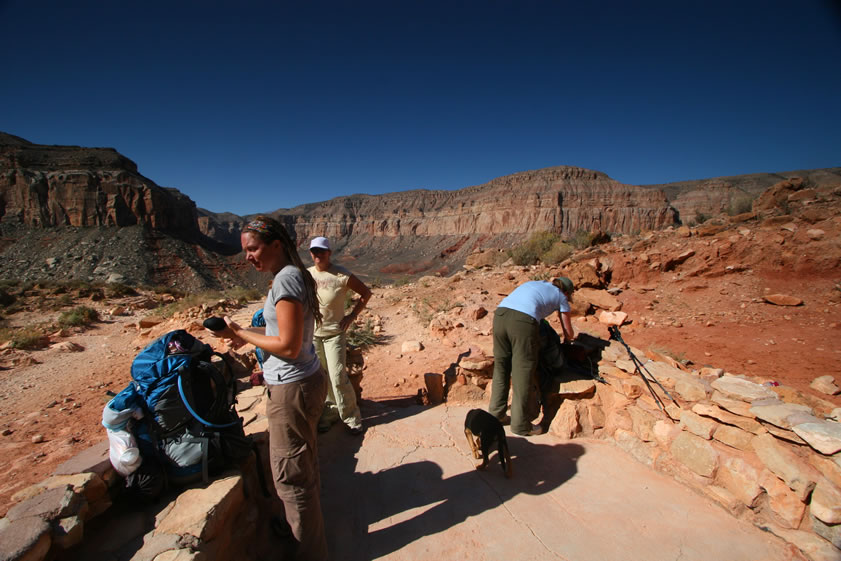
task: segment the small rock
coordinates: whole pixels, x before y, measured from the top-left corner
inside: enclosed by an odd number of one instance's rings
[[[45,438],[42,434],[36,434],[31,438],[31,442],[35,444],[44,442]]]
[[[418,352],[424,350],[423,344],[419,341],[411,340],[410,341],[406,341],[402,343],[401,348],[401,353]]]
[[[799,306],[803,304],[803,300],[799,298],[790,295],[780,294],[770,294],[764,296],[763,299],[767,302],[775,305],[782,306]]]
[[[610,326],[620,326],[624,324],[628,318],[628,314],[624,312],[618,311],[614,312],[606,311],[602,311],[599,315],[598,319],[600,323]]]
[[[821,239],[824,237],[825,233],[822,229],[809,229],[806,233],[809,238],[816,241]]]
[[[50,347],[61,352],[80,352],[84,350],[84,347],[76,343],[69,341],[62,341],[64,342],[56,343]]]
[[[830,375],[826,375],[815,378],[811,383],[809,387],[827,395],[836,395],[841,392],[841,388],[836,385],[834,378]]]

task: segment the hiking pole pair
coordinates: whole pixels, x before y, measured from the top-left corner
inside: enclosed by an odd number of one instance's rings
[[[631,360],[635,367],[635,371],[643,380],[659,408],[666,414],[665,406],[662,400],[653,389],[649,381],[649,378],[654,381],[669,399],[674,403],[679,406],[676,401],[655,377],[647,370],[643,364],[631,350],[629,346],[623,339],[617,326],[609,326],[608,329],[611,340],[615,340],[621,343],[625,348]]]

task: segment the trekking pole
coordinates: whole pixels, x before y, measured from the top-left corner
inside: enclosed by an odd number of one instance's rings
[[[659,408],[666,414],[665,406],[662,400],[656,393],[650,383],[648,377],[655,382],[664,393],[674,404],[679,406],[676,401],[662,385],[645,367],[642,363],[631,350],[629,346],[623,339],[617,326],[609,326],[608,330],[610,334],[610,339],[620,342],[625,348],[631,360],[635,367],[635,371],[643,380]]]

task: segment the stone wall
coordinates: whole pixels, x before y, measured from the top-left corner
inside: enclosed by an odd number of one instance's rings
[[[830,403],[783,386],[763,385],[754,380],[709,367],[689,372],[683,365],[661,354],[630,349],[664,389],[651,380],[650,384],[665,407],[659,407],[622,343],[605,341],[597,368],[604,384],[590,378],[571,375],[556,379],[548,400],[549,432],[561,438],[596,437],[610,440],[639,461],[670,476],[720,504],[734,516],[745,519],[793,544],[814,561],[841,560],[841,422],[841,410]],[[468,395],[470,385],[486,387],[493,368],[493,358],[477,357],[462,360],[449,395]]]
[[[227,561],[234,559],[246,561],[264,558],[270,550],[277,556],[283,545],[270,529],[272,496],[265,496],[255,468],[257,464],[254,456],[238,468],[224,473],[205,484],[199,483],[187,489],[172,489],[154,504],[129,502],[121,492],[124,479],[115,472],[108,459],[108,442],[104,441],[61,465],[53,476],[16,494],[13,498],[16,503],[0,521],[0,559],[11,561],[35,561],[61,559],[129,559],[135,561]],[[246,424],[246,430],[263,450],[262,461],[267,460],[267,424],[262,396],[264,387],[258,386],[238,394],[238,409]],[[274,493],[270,480],[268,492]]]

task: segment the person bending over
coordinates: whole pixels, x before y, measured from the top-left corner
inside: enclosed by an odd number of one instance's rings
[[[539,322],[556,311],[561,322],[565,342],[574,340],[575,336],[571,322],[569,301],[574,290],[573,282],[567,277],[559,277],[550,281],[529,281],[519,286],[500,303],[494,314],[493,323],[493,343],[494,367],[489,412],[500,420],[505,421],[509,390],[513,386],[510,420],[512,433],[523,436],[537,435],[545,432],[543,427],[532,424],[538,409],[532,405],[537,401],[536,375],[540,347]]]

